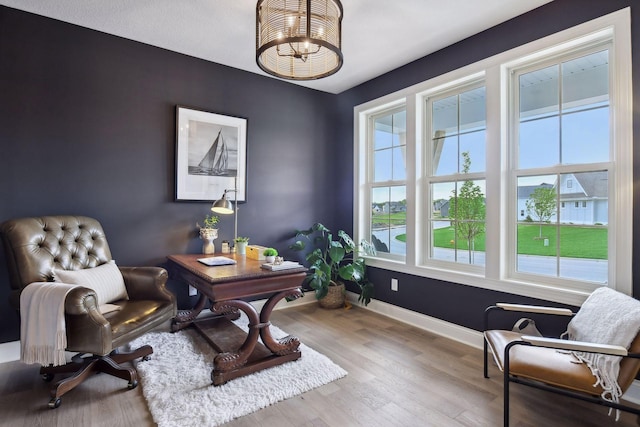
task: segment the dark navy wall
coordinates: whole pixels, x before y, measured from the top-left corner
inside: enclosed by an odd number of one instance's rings
[[[338,178],[331,167],[337,148],[333,108],[336,96],[298,86],[5,7],[0,7],[0,222],[10,218],[54,214],[76,214],[96,217],[105,229],[114,259],[121,265],[161,265],[168,253],[195,253],[202,249],[195,224],[209,211],[210,203],[174,201],[175,108],[177,104],[247,119],[247,201],[239,211],[239,234],[250,236],[252,243],[269,245],[284,251],[295,228],[305,228],[315,221],[335,222],[329,189],[336,187]],[[8,305],[8,277],[4,255],[0,251],[0,342],[18,339],[18,316]],[[233,237],[233,215],[221,217],[220,236],[216,243]],[[186,298],[184,288],[173,282],[173,291]]]
[[[353,108],[358,105],[410,86],[529,42],[631,5],[633,48],[634,115],[634,134],[637,141],[640,134],[640,43],[640,4],[633,0],[588,1],[582,0],[556,0],[548,4],[411,63],[345,92],[339,94],[340,139],[342,144],[350,149],[353,138]],[[499,301],[525,303],[537,303],[554,304],[524,297],[457,284],[378,269],[369,268],[370,279],[377,284],[374,298],[457,324],[478,330],[482,329],[482,316],[485,306]],[[353,172],[347,166],[353,163],[353,150],[344,149],[342,163],[344,171],[340,196],[347,208],[341,212],[340,223],[345,229],[352,230],[352,204]],[[399,278],[401,292],[392,292],[389,286],[391,277]],[[640,165],[640,150],[636,149],[634,153],[634,172]],[[640,297],[640,280],[634,279],[634,297]],[[634,185],[634,205],[638,206],[640,188]],[[629,231],[635,242],[640,229],[634,225],[633,234]],[[639,256],[636,243],[634,243],[634,267]],[[634,182],[639,178],[635,172]]]

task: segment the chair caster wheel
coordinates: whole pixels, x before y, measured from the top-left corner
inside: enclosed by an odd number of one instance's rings
[[[142,359],[142,361],[147,361],[151,360],[151,356],[149,355],[145,356]]]
[[[49,401],[48,406],[51,409],[55,409],[59,407],[61,403],[61,398],[53,398]]]
[[[54,374],[50,373],[46,373],[41,375],[42,379],[46,382],[51,382],[53,380],[54,376]]]
[[[131,390],[136,388],[138,384],[138,382],[137,380],[133,380],[133,381],[128,383],[128,389]]]

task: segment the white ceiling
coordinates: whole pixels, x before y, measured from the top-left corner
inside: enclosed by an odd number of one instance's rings
[[[343,45],[344,65],[335,75],[319,80],[294,83],[307,87],[331,93],[338,93],[542,5],[553,0],[342,0],[344,12],[342,41]],[[255,20],[256,0],[0,0],[0,4],[178,52],[266,76],[257,66],[255,60]]]

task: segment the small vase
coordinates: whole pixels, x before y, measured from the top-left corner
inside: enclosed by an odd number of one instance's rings
[[[275,261],[275,256],[265,256],[265,262],[268,263],[274,263]]]
[[[237,254],[242,255],[246,255],[246,250],[247,242],[236,242],[237,252]]]
[[[204,254],[214,254],[215,252],[214,240],[218,237],[218,229],[206,229],[202,228],[200,231],[200,237],[203,241],[202,252]]]

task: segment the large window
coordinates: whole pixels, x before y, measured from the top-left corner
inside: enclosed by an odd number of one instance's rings
[[[517,240],[516,272],[534,274],[604,284],[608,282],[609,171],[616,167],[611,161],[610,138],[611,133],[609,88],[611,83],[609,68],[610,49],[609,44],[555,59],[549,62],[513,70],[513,104],[518,106],[510,145],[516,148],[512,168],[517,184],[517,210],[526,210],[527,216],[514,224]]]
[[[597,286],[609,286],[627,293],[631,292],[631,244],[627,233],[632,227],[632,122],[630,40],[630,20],[628,8],[487,59],[355,108],[356,134],[356,206],[355,231],[358,238],[374,239],[379,254],[367,261],[372,266],[577,305]]]

